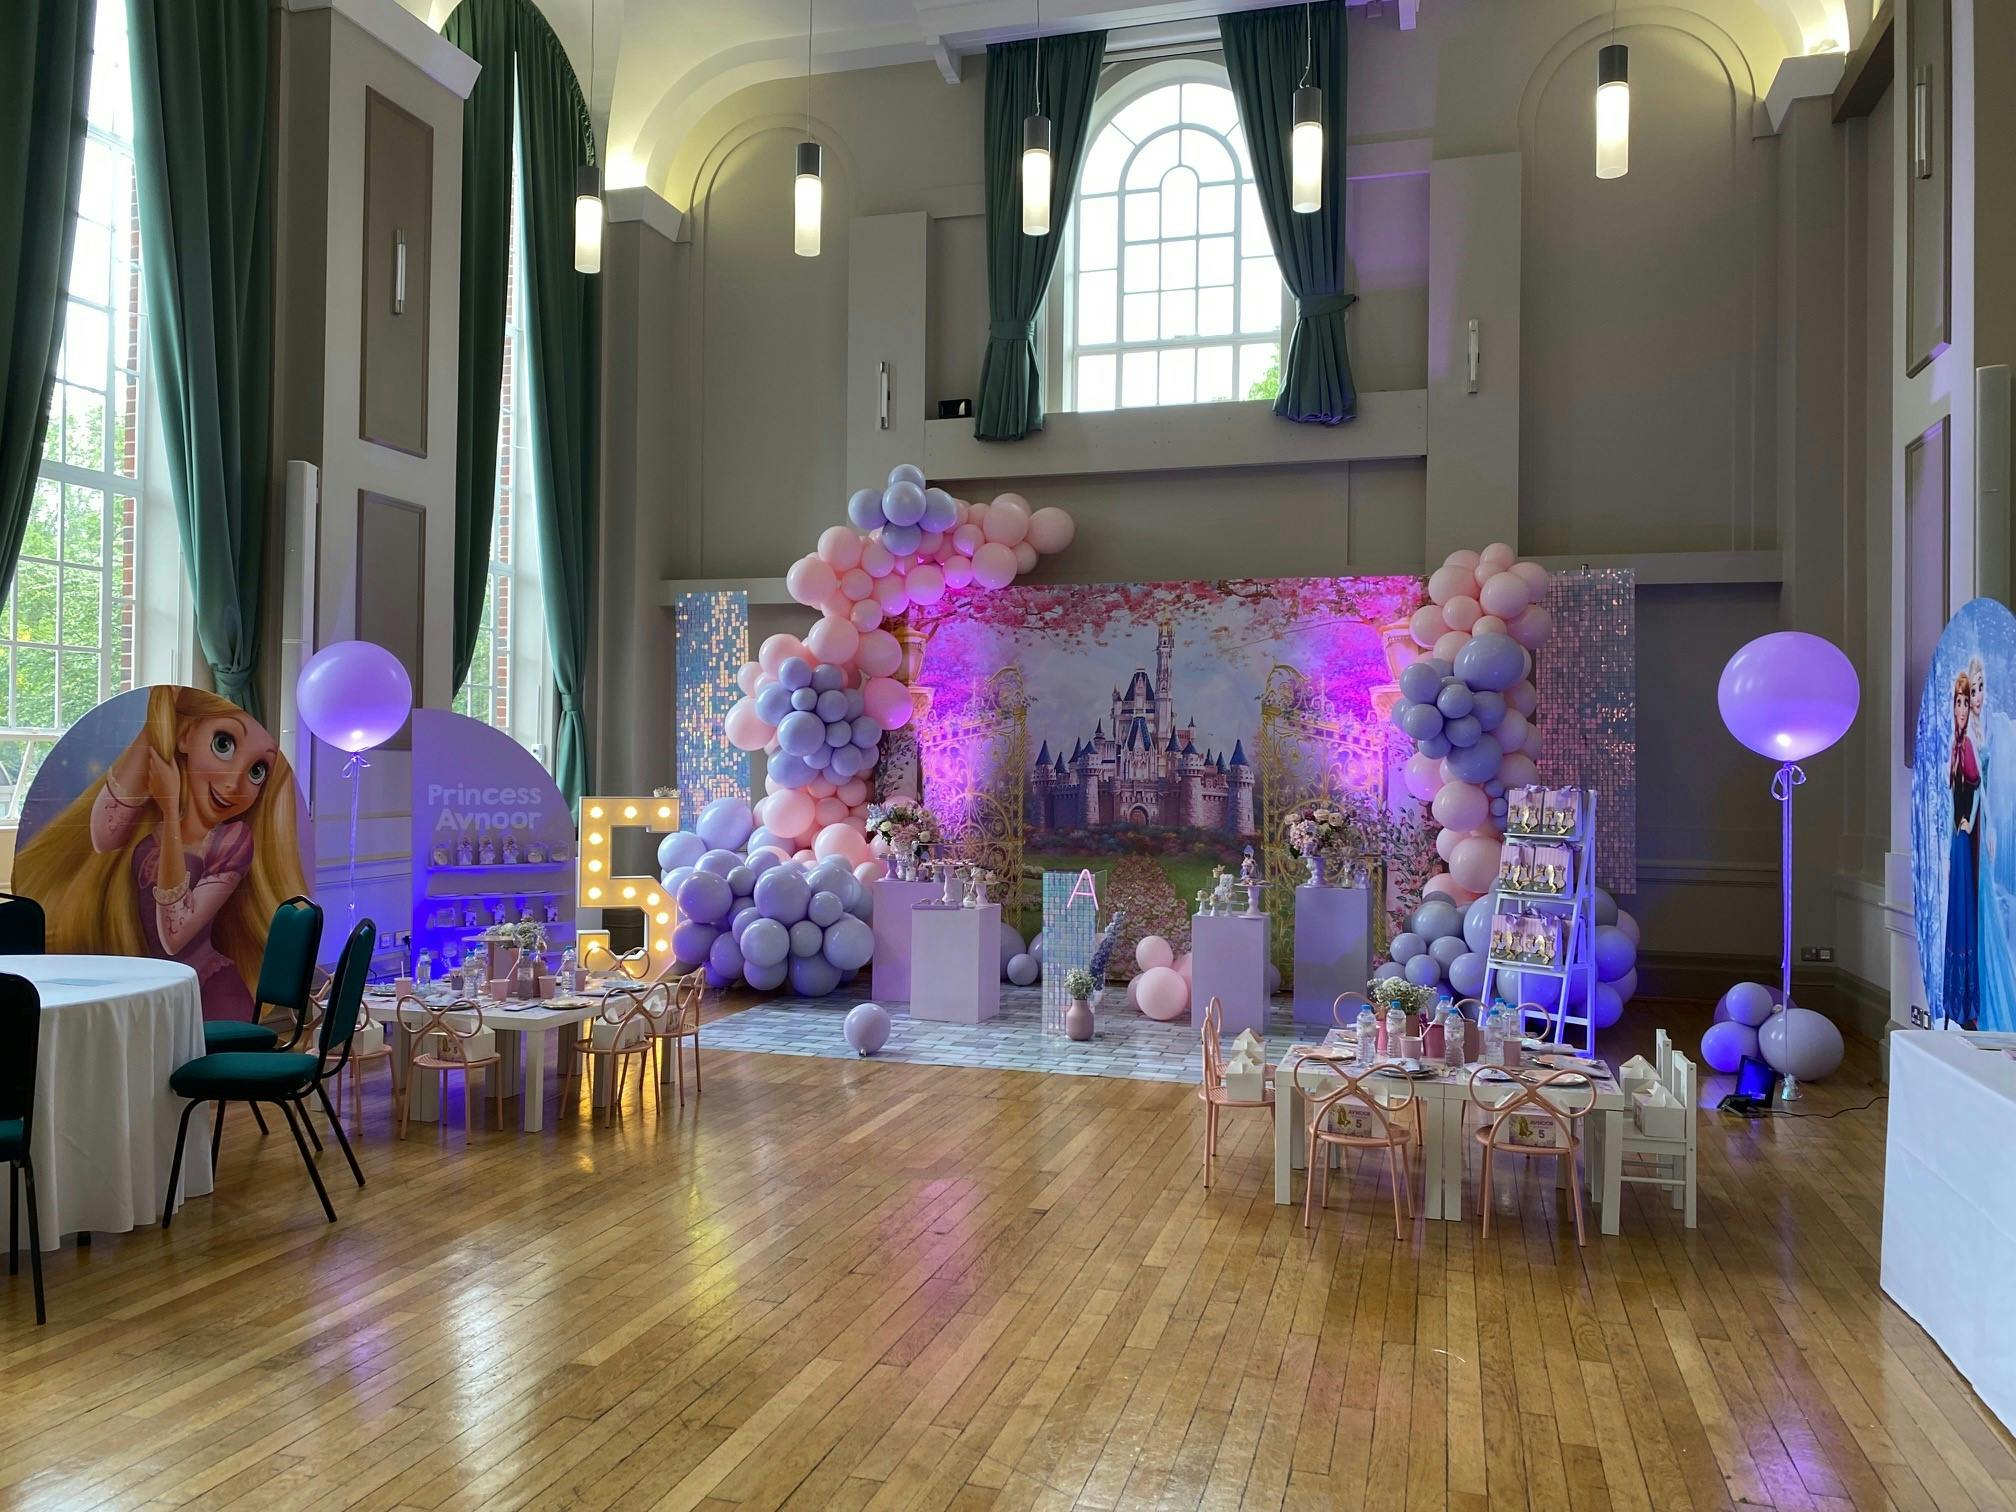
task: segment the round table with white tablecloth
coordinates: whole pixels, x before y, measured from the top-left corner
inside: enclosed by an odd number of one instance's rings
[[[189,967],[168,961],[122,956],[0,956],[0,972],[25,977],[36,986],[42,1005],[32,1145],[43,1247],[57,1248],[66,1234],[123,1232],[159,1221],[183,1102],[169,1090],[174,1068],[205,1053],[199,977]],[[192,1120],[180,1194],[184,1199],[211,1191],[208,1120]],[[17,1243],[28,1243],[25,1213]]]

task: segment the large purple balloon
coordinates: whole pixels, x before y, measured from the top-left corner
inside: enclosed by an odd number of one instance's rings
[[[673,932],[671,941],[673,952],[680,962],[697,964],[708,959],[715,941],[721,936],[721,931],[712,925],[688,920],[678,925]]]
[[[1506,634],[1487,634],[1475,637],[1459,652],[1455,662],[1455,674],[1471,689],[1501,692],[1519,682],[1526,672],[1523,649]]]
[[[701,809],[695,823],[695,831],[708,847],[738,850],[745,844],[755,825],[748,800],[738,795],[714,800]]]
[[[791,956],[802,958],[814,956],[820,952],[823,944],[823,930],[816,924],[806,919],[793,924],[789,930]]]
[[[753,895],[754,902],[764,916],[787,926],[803,920],[812,894],[801,874],[778,867],[766,872],[758,878]]]
[[[826,737],[825,725],[814,712],[799,710],[788,715],[777,727],[777,740],[784,751],[801,758],[809,758],[825,745]]]
[[[787,978],[788,968],[784,960],[770,963],[745,962],[743,977],[750,987],[762,991],[771,991],[781,986]]]
[[[781,966],[789,954],[790,939],[787,927],[772,919],[760,918],[746,925],[741,935],[740,944],[744,958],[752,966]]]
[[[405,668],[391,652],[371,642],[354,640],[334,643],[315,653],[303,666],[296,684],[297,709],[304,724],[325,743],[351,753],[373,749],[395,734],[405,723],[412,709],[412,685]]]
[[[1702,1059],[1715,1071],[1726,1074],[1736,1071],[1745,1057],[1757,1058],[1759,1054],[1758,1030],[1731,1020],[1713,1024],[1704,1034],[1701,1046]]]
[[[715,925],[726,919],[732,909],[734,900],[732,889],[724,878],[711,872],[695,872],[680,887],[676,895],[680,912],[685,919],[707,925]]]
[[[838,988],[842,973],[822,956],[816,954],[811,956],[794,956],[789,965],[789,975],[793,991],[802,997],[822,997]]]
[[[1821,637],[1794,630],[1763,635],[1740,648],[1724,667],[1717,688],[1718,706],[1725,726],[1746,747],[1776,761],[1799,761],[1830,748],[1849,730],[1859,707],[1859,682],[1851,662],[1842,651]]]
[[[845,916],[825,930],[823,949],[824,958],[841,971],[856,971],[868,965],[874,950],[874,936],[869,924],[851,916]]]
[[[1794,1007],[1774,1014],[1756,1031],[1760,1049],[1765,1061],[1780,1072],[1807,1081],[1830,1075],[1840,1065],[1844,1052],[1843,1036],[1832,1020],[1816,1011]]]

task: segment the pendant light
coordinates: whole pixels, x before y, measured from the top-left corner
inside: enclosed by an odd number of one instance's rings
[[[574,268],[579,273],[592,275],[601,272],[605,208],[600,193],[599,167],[592,164],[577,168],[574,225]],[[595,2],[591,0],[591,81],[588,102],[590,147],[594,146],[593,105],[596,70],[595,45]]]
[[[1324,147],[1322,90],[1313,83],[1313,21],[1310,5],[1305,3],[1305,69],[1301,84],[1293,94],[1291,144],[1291,207],[1297,213],[1315,213],[1321,209]]]
[[[1051,122],[1042,110],[1041,3],[1037,0],[1037,25],[1035,59],[1034,111],[1023,121],[1022,182],[1022,230],[1027,236],[1045,236],[1051,231],[1052,166],[1051,147]]]
[[[806,74],[808,107],[805,138],[797,144],[793,194],[793,251],[802,258],[820,256],[823,209],[823,148],[813,137],[809,106],[809,97],[813,49],[813,0],[808,0],[808,18]]]
[[[1628,47],[1616,41],[1616,6],[1613,0],[1611,41],[1599,50],[1599,76],[1595,99],[1595,145],[1596,175],[1600,180],[1626,176],[1629,164],[1630,99],[1628,77]]]

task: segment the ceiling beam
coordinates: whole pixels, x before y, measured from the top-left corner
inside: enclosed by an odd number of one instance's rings
[[[946,84],[956,85],[961,82],[963,73],[963,57],[949,47],[942,37],[932,36],[925,40],[932,57]]]
[[[1884,1],[1848,58],[1840,81],[1833,93],[1833,121],[1838,124],[1852,118],[1868,116],[1892,84],[1894,73],[1894,8],[1889,0]]]

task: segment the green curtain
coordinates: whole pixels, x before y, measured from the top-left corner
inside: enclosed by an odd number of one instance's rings
[[[1035,41],[989,45],[985,105],[985,174],[990,328],[977,397],[975,435],[982,440],[1017,441],[1044,425],[1042,377],[1034,343],[1034,323],[1052,275],[1087,144],[1087,131],[1105,48],[1104,31],[1045,38],[1040,42],[1043,111],[1052,121],[1051,233],[1041,237],[1026,236],[1021,229],[1021,164],[1023,120],[1035,110],[1038,45]]]
[[[0,595],[11,583],[34,498],[67,305],[65,294],[82,181],[95,0],[20,0],[0,12],[0,217],[13,231],[0,239],[0,420]]]
[[[515,100],[515,54],[521,17],[519,4],[471,0],[455,9],[442,28],[443,35],[482,66],[464,111],[458,355],[455,529],[453,561],[452,686],[459,690],[468,672],[480,632],[492,538],[508,279],[508,245]]]
[[[189,4],[186,0],[130,0],[136,170],[153,373],[184,560],[195,602],[197,636],[220,692],[256,715],[261,711],[256,685],[267,516],[273,281],[268,132],[269,10],[264,3]]]
[[[587,789],[592,766],[581,704],[589,642],[597,520],[600,302],[598,280],[573,269],[573,204],[577,169],[596,163],[595,143],[585,98],[562,46],[530,0],[463,0],[443,31],[485,65],[485,75],[508,84],[515,72],[521,145],[523,256],[529,314],[528,385],[534,501],[552,673],[559,704],[552,770],[563,795],[577,801]],[[477,119],[478,100],[472,95],[464,159],[464,270],[460,432],[458,440],[457,663],[466,671],[487,556],[497,428],[504,290],[503,233],[511,169],[511,104],[508,90]],[[494,268],[470,277],[470,205],[489,215],[497,250]],[[470,607],[469,645],[462,642],[464,598]],[[470,389],[485,397],[486,409],[475,411]],[[483,364],[483,341],[498,348]],[[472,295],[488,302],[472,309]],[[471,186],[480,175],[489,187]]]
[[[1356,396],[1348,358],[1346,313],[1356,297],[1346,291],[1344,138],[1346,126],[1347,58],[1345,8],[1340,0],[1325,0],[1308,8],[1298,5],[1221,15],[1219,25],[1227,69],[1251,155],[1262,209],[1278,264],[1298,307],[1274,412],[1293,421],[1336,424],[1354,417]],[[1313,54],[1308,80],[1323,90],[1324,159],[1321,209],[1302,215],[1291,210],[1289,153],[1293,95]],[[1305,41],[1305,14],[1314,42]]]

